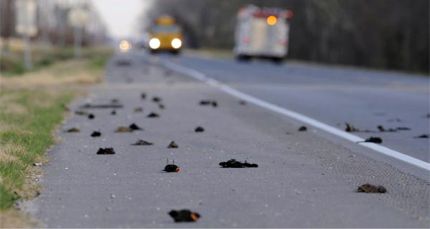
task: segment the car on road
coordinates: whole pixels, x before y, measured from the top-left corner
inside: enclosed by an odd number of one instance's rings
[[[182,31],[175,19],[169,16],[162,16],[155,19],[153,24],[149,30],[149,39],[148,46],[151,53],[164,52],[169,52],[175,54],[179,54],[183,46],[183,36]]]
[[[118,50],[121,52],[127,52],[132,48],[132,44],[131,41],[130,41],[126,39],[123,39],[119,41],[118,46]]]
[[[277,8],[261,8],[253,5],[249,5],[239,10],[237,17],[237,23],[235,33],[235,43],[234,52],[237,59],[242,61],[249,60],[254,57],[261,58],[267,58],[280,63],[287,55],[288,51],[289,29],[289,20],[293,17],[293,12],[290,10],[285,10]]]

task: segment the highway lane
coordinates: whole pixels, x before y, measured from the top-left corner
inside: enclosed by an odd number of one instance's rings
[[[233,60],[204,58],[190,55],[185,55],[178,57],[164,57],[176,63],[199,71],[214,79],[238,89],[241,91],[274,104],[300,113],[340,129],[344,129],[347,122],[362,130],[370,130],[375,132],[369,133],[353,133],[362,137],[379,136],[384,140],[383,145],[426,162],[430,162],[429,139],[419,139],[414,137],[424,134],[429,134],[430,120],[427,116],[430,112],[429,107],[430,90],[428,77],[401,73],[365,70],[361,69],[333,67],[299,63],[287,63],[283,65],[278,65],[263,61],[257,61],[246,63],[240,63]],[[408,127],[411,131],[383,132],[378,132],[377,125],[387,128]]]
[[[311,127],[308,132],[297,132],[300,123],[252,105],[240,105],[238,100],[198,81],[163,68],[156,59],[130,53],[114,57],[107,67],[105,83],[94,87],[86,97],[75,101],[70,107],[71,111],[82,110],[81,106],[87,103],[108,103],[115,98],[125,106],[112,115],[110,109],[89,109],[95,116],[94,120],[73,113],[64,124],[58,134],[61,141],[49,153],[49,163],[43,167],[42,192],[37,199],[24,205],[44,226],[53,227],[428,227],[430,220],[428,216],[430,187],[428,182],[398,170],[387,164],[374,160],[320,137]],[[202,218],[195,224],[175,224],[168,215],[168,210],[187,208],[201,213]],[[232,158],[257,163],[260,167],[248,169],[224,169],[219,167],[218,163]],[[385,186],[389,191],[384,194],[365,194],[356,192],[357,186],[367,182]],[[169,174],[161,171],[165,165],[166,158],[173,160],[183,169],[177,174]],[[116,127],[132,124],[140,125],[144,130],[131,133],[115,133]],[[200,99],[214,99],[220,105],[216,108],[198,106]],[[114,147],[116,155],[95,155],[99,147]],[[155,143],[151,146],[131,146],[139,138]],[[153,96],[159,96],[166,109],[162,109],[151,101]],[[167,144],[174,139],[179,145],[179,149],[167,149]],[[80,133],[66,133],[62,131],[72,127],[80,127]],[[95,130],[101,131],[102,137],[91,139],[90,134]],[[151,112],[158,112],[162,117],[153,119],[145,117]],[[206,130],[202,133],[194,133],[194,128],[200,124]],[[144,112],[135,112],[135,107],[142,107]],[[146,92],[147,99],[141,99],[141,92]],[[129,59],[130,64],[117,64]]]

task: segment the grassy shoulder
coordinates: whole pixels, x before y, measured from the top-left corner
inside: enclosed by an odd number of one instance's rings
[[[0,54],[0,69],[4,77],[9,77],[18,76],[26,73],[40,70],[62,61],[70,60],[74,58],[74,51],[73,47],[59,47],[37,43],[33,43],[31,47],[31,55],[33,64],[33,68],[30,70],[26,69],[23,62],[24,46],[20,39],[11,39],[9,42],[8,48],[4,48],[4,41],[0,40],[0,45],[1,49]],[[88,59],[96,59],[104,56],[110,54],[111,49],[104,46],[96,46],[92,47],[87,47],[82,49],[82,57]]]
[[[62,121],[67,111],[66,106],[77,95],[85,91],[85,86],[101,82],[103,74],[104,65],[109,55],[99,55],[94,57],[81,60],[74,60],[62,61],[55,63],[51,66],[21,75],[12,77],[0,76],[0,218],[2,222],[0,227],[15,227],[17,220],[5,215],[15,215],[12,207],[17,200],[24,199],[31,199],[39,194],[40,188],[36,182],[41,173],[40,167],[34,165],[46,162],[45,153],[55,142],[54,130]]]

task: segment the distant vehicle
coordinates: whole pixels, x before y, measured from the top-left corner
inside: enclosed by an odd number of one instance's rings
[[[149,40],[148,45],[151,53],[155,53],[161,51],[165,51],[170,52],[175,54],[179,54],[183,46],[183,35],[181,29],[177,24],[174,18],[167,16],[162,16],[155,19],[153,24],[150,28],[149,33]]]
[[[235,43],[234,52],[238,60],[249,60],[254,57],[269,58],[277,62],[281,62],[286,57],[288,52],[289,34],[289,19],[293,17],[293,12],[289,10],[285,10],[277,8],[260,8],[253,5],[250,5],[243,8],[238,12],[236,29],[235,32]]]
[[[130,41],[126,40],[121,40],[119,43],[118,47],[120,52],[128,52],[132,47],[132,45]]]

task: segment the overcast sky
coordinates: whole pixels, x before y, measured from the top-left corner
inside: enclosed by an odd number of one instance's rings
[[[92,1],[106,24],[111,34],[116,37],[128,37],[133,35],[135,31],[138,17],[140,13],[144,8],[147,1],[143,0],[92,0]]]

